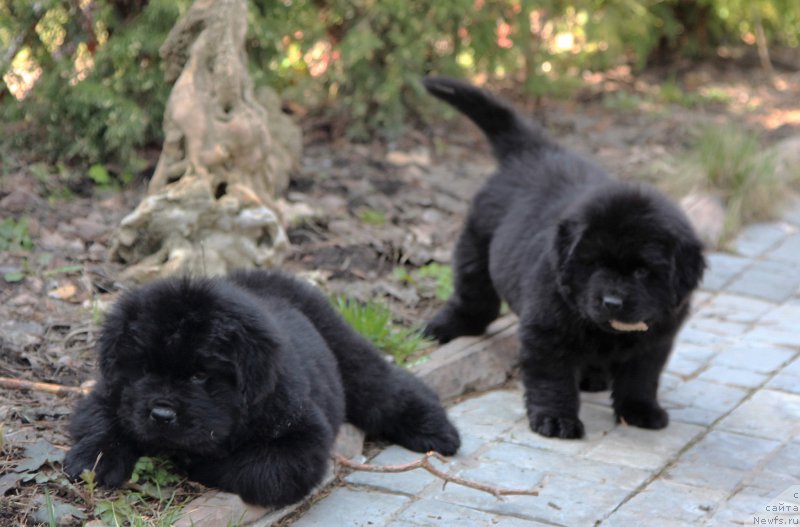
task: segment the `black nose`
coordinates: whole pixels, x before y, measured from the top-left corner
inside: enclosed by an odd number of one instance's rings
[[[612,295],[606,295],[602,297],[603,306],[610,310],[619,310],[623,304],[623,300],[619,297]]]
[[[152,408],[150,414],[150,418],[162,424],[169,424],[175,421],[176,417],[176,413],[173,409],[166,406],[156,406]]]

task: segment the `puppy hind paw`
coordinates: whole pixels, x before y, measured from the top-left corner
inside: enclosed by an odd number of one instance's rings
[[[530,421],[530,426],[533,431],[543,436],[565,439],[581,439],[584,435],[584,424],[576,417],[536,414]]]
[[[386,434],[386,438],[399,445],[416,452],[425,452],[434,451],[446,456],[454,455],[460,447],[461,441],[457,430],[447,417],[443,409],[436,404],[427,408],[418,406],[413,410],[397,417],[392,427],[392,432]]]
[[[615,410],[616,419],[618,423],[622,423],[647,429],[652,429],[656,430],[665,428],[669,422],[669,414],[655,402],[630,401],[620,405]]]
[[[440,344],[444,344],[460,336],[474,336],[483,334],[489,322],[483,322],[461,314],[455,310],[445,306],[424,328],[422,332],[424,336],[437,340]]]

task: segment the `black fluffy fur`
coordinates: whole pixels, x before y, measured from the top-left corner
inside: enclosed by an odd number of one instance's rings
[[[65,470],[73,479],[94,466],[99,484],[116,488],[128,479],[139,456],[159,454],[171,456],[196,481],[240,495],[247,502],[276,507],[298,501],[323,479],[339,425],[346,419],[372,436],[383,438],[418,452],[436,451],[446,455],[455,454],[461,441],[434,392],[411,374],[389,363],[371,344],[351,329],[316,288],[276,271],[239,272],[227,278],[201,279],[166,279],[125,294],[106,319],[99,342],[100,380],[92,393],[77,405],[69,428],[75,444],[66,457]]]
[[[611,380],[613,404],[618,421],[655,430],[667,426],[669,417],[656,400],[659,377],[673,344],[673,340],[688,311],[690,295],[700,282],[705,266],[702,245],[683,213],[663,195],[650,186],[615,181],[593,163],[553,142],[543,130],[485,91],[451,78],[431,77],[423,81],[429,92],[460,110],[481,128],[490,141],[500,167],[475,197],[454,253],[454,294],[426,327],[426,332],[443,343],[461,335],[479,335],[498,314],[502,298],[520,318],[521,364],[526,394],[526,408],[532,430],[548,437],[581,438],[585,430],[578,416],[580,388],[593,391],[606,389]],[[647,332],[620,332],[610,326],[611,319],[628,323],[647,322]]]

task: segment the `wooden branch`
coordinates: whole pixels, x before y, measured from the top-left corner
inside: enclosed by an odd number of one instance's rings
[[[47,383],[30,381],[14,378],[0,377],[0,387],[5,389],[26,390],[36,391],[54,394],[59,396],[74,395],[88,395],[91,390],[89,387],[76,387]]]
[[[440,454],[432,451],[427,453],[420,459],[409,463],[398,465],[387,465],[383,466],[358,463],[350,460],[340,455],[335,455],[335,461],[342,466],[357,471],[383,473],[401,473],[421,468],[441,479],[446,483],[450,482],[491,494],[499,499],[507,495],[518,495],[539,496],[539,488],[529,489],[508,489],[491,486],[448,474],[436,468],[430,461],[431,457],[443,462],[447,462],[446,458]]]

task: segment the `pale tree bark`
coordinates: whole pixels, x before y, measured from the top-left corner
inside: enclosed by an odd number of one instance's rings
[[[244,45],[247,28],[247,0],[197,0],[171,31],[160,51],[164,61],[167,81],[174,83],[164,116],[165,143],[146,197],[135,211],[122,221],[113,249],[113,257],[130,264],[126,276],[139,281],[179,272],[198,274],[222,274],[234,268],[276,265],[289,245],[275,203],[275,197],[287,187],[289,171],[299,158],[300,142],[299,129],[277,108],[268,114],[255,98],[248,70]],[[276,142],[270,132],[271,124],[281,128],[280,140]],[[288,127],[298,130],[287,135],[283,129]]]

